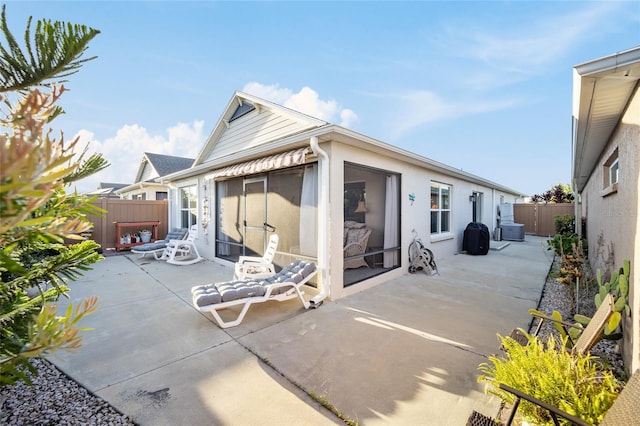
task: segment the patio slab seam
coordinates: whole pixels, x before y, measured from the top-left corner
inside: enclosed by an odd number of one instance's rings
[[[191,353],[182,357],[177,358],[140,373],[113,382],[99,388],[94,389],[93,392],[96,393],[116,385],[140,378],[144,376],[166,367],[189,359],[198,355],[224,346],[230,344],[236,343],[233,338],[230,339],[219,344],[213,345]]]

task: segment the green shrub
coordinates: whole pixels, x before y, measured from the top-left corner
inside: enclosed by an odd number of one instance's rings
[[[529,340],[528,346],[523,346],[511,338],[499,336],[505,349],[506,357],[489,356],[490,363],[481,363],[479,369],[483,374],[478,378],[478,382],[486,382],[486,391],[497,396],[507,403],[513,404],[515,396],[498,388],[498,383],[502,383],[559,408],[592,424],[599,424],[621,390],[621,385],[610,371],[603,370],[596,357],[589,355],[574,354],[565,350],[563,344],[550,337],[546,345],[537,338],[526,334]],[[522,400],[519,407],[518,412],[525,421],[538,425],[553,424],[547,411],[529,402]]]
[[[556,232],[553,238],[546,241],[549,245],[549,250],[554,250],[555,254],[559,256],[568,255],[576,255],[579,253],[575,253],[575,247],[580,246],[580,249],[584,251],[583,254],[586,255],[587,245],[587,241],[575,234],[575,219],[574,215],[554,215],[555,230]]]
[[[554,215],[554,222],[555,226],[556,234],[569,235],[573,235],[575,232],[575,216],[572,214],[568,215]]]

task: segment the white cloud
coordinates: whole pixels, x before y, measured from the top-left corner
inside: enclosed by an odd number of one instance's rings
[[[464,100],[450,101],[442,98],[434,92],[423,90],[389,96],[396,106],[393,118],[388,121],[393,125],[391,138],[397,138],[419,127],[429,123],[453,119],[469,115],[481,114],[511,108],[518,104],[517,100],[511,99],[494,101],[480,100]]]
[[[357,121],[358,117],[356,113],[352,110],[344,108],[335,100],[322,100],[316,91],[306,86],[301,89],[298,93],[294,93],[291,89],[285,88],[280,88],[279,85],[266,85],[256,82],[250,82],[244,86],[243,91],[253,95],[273,102],[322,120],[332,123],[336,123],[345,127],[350,127]]]
[[[103,171],[79,182],[76,185],[79,192],[88,192],[96,189],[100,182],[121,183],[132,183],[135,179],[142,157],[145,152],[191,158],[196,158],[204,143],[203,129],[204,121],[199,120],[191,123],[180,123],[167,129],[167,136],[150,135],[146,128],[136,124],[124,126],[117,131],[115,136],[101,141],[94,139],[94,134],[86,130],[82,130],[77,134],[80,138],[79,146],[84,147],[89,141],[89,153],[95,152],[102,153],[104,157],[111,165]]]
[[[517,81],[519,75],[520,79],[532,74],[543,72],[549,64],[564,56],[579,43],[585,42],[593,32],[594,28],[600,29],[602,21],[620,6],[614,2],[595,2],[575,13],[556,14],[524,24],[498,26],[493,21],[490,29],[478,28],[477,24],[468,25],[452,24],[443,30],[443,34],[434,41],[453,55],[480,60],[494,72],[494,86],[503,85],[504,73],[511,73],[509,81]],[[486,78],[485,84],[492,84]]]

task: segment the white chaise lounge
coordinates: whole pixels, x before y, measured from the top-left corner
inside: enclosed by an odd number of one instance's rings
[[[277,234],[272,234],[270,238],[264,254],[262,257],[245,256],[240,256],[235,265],[234,275],[233,280],[243,280],[251,278],[257,279],[260,278],[266,278],[275,274],[275,267],[272,262],[275,256],[279,241],[279,238]]]
[[[181,229],[175,229],[167,234],[165,239],[152,242],[133,247],[130,253],[138,254],[140,258],[144,258],[147,254],[151,254],[156,260],[160,260],[170,240],[182,240],[187,237],[188,231],[185,227]]]
[[[192,297],[195,308],[202,312],[210,312],[221,328],[226,328],[240,325],[251,304],[266,302],[271,300],[280,301],[289,300],[298,297],[306,310],[310,305],[303,297],[301,287],[317,274],[316,263],[297,260],[270,277],[261,279],[237,280],[196,286],[192,288]],[[235,320],[224,321],[218,311],[237,305],[242,305],[241,312]]]

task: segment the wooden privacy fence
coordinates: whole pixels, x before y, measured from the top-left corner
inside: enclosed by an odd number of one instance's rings
[[[521,223],[525,225],[525,233],[546,237],[556,235],[555,227],[554,216],[559,215],[575,215],[575,205],[571,203],[557,203],[545,204],[529,203],[527,204],[514,204],[514,223]]]
[[[93,204],[102,209],[108,211],[101,217],[90,216],[86,217],[94,224],[93,232],[91,239],[100,244],[103,250],[111,249],[115,249],[116,245],[116,239],[119,240],[120,236],[116,234],[116,222],[142,222],[159,221],[158,232],[158,238],[164,238],[168,231],[168,204],[167,200],[156,201],[130,200],[125,200],[102,198],[93,202]]]

